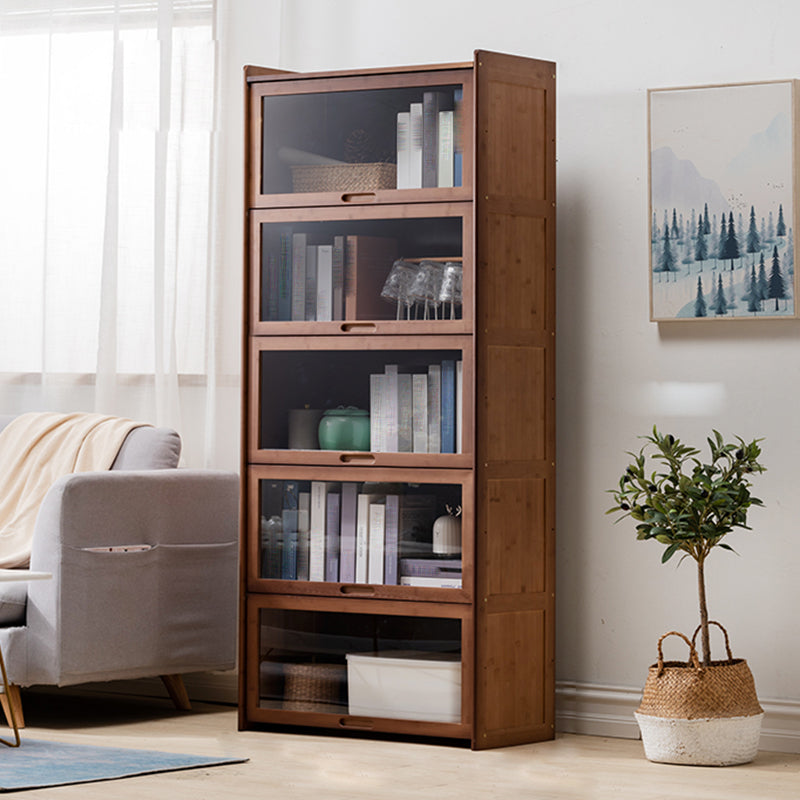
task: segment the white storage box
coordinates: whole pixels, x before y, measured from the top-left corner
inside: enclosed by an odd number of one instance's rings
[[[461,664],[459,655],[402,651],[347,654],[348,695],[349,715],[457,723],[461,722]]]

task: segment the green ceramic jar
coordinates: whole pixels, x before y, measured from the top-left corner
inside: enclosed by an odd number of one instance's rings
[[[339,407],[324,412],[318,428],[319,444],[321,449],[330,450],[368,451],[370,447],[370,424],[369,413],[365,410],[352,407]]]

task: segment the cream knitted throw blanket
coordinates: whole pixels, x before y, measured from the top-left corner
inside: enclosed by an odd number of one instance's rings
[[[110,468],[127,434],[134,428],[145,424],[121,418],[87,413],[62,414],[53,412],[34,412],[21,415],[10,422],[0,433],[0,568],[24,567],[29,564],[34,527],[39,508],[48,490],[57,479],[71,473],[106,470]]]

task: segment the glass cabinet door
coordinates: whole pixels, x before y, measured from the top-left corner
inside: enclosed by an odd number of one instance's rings
[[[364,329],[377,330],[377,326],[360,326],[347,323],[369,321],[392,321],[409,333],[468,331],[472,313],[472,261],[464,258],[472,237],[471,205],[462,203],[416,204],[411,207],[387,206],[335,211],[314,209],[295,212],[290,220],[286,211],[259,210],[251,213],[252,333],[267,334],[286,330],[286,322],[299,332],[319,334],[349,332]]]
[[[430,616],[412,616],[262,607],[253,607],[250,613],[257,626],[258,645],[254,655],[257,660],[258,692],[257,708],[261,709],[459,724],[462,720],[462,619]]]
[[[271,197],[280,204],[279,196],[304,195],[302,203],[310,204],[309,195],[335,193],[345,200],[384,191],[423,189],[457,189],[471,184],[471,166],[463,154],[471,152],[471,70],[453,70],[405,77],[401,87],[395,79],[380,75],[336,78],[324,81],[271,80],[251,85],[253,117],[261,122],[252,135],[258,180],[252,194],[259,198]]]

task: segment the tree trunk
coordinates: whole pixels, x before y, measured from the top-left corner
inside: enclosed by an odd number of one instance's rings
[[[697,560],[698,568],[698,586],[700,613],[701,636],[702,648],[702,660],[704,665],[709,666],[711,662],[708,618],[704,574],[704,558]]]

